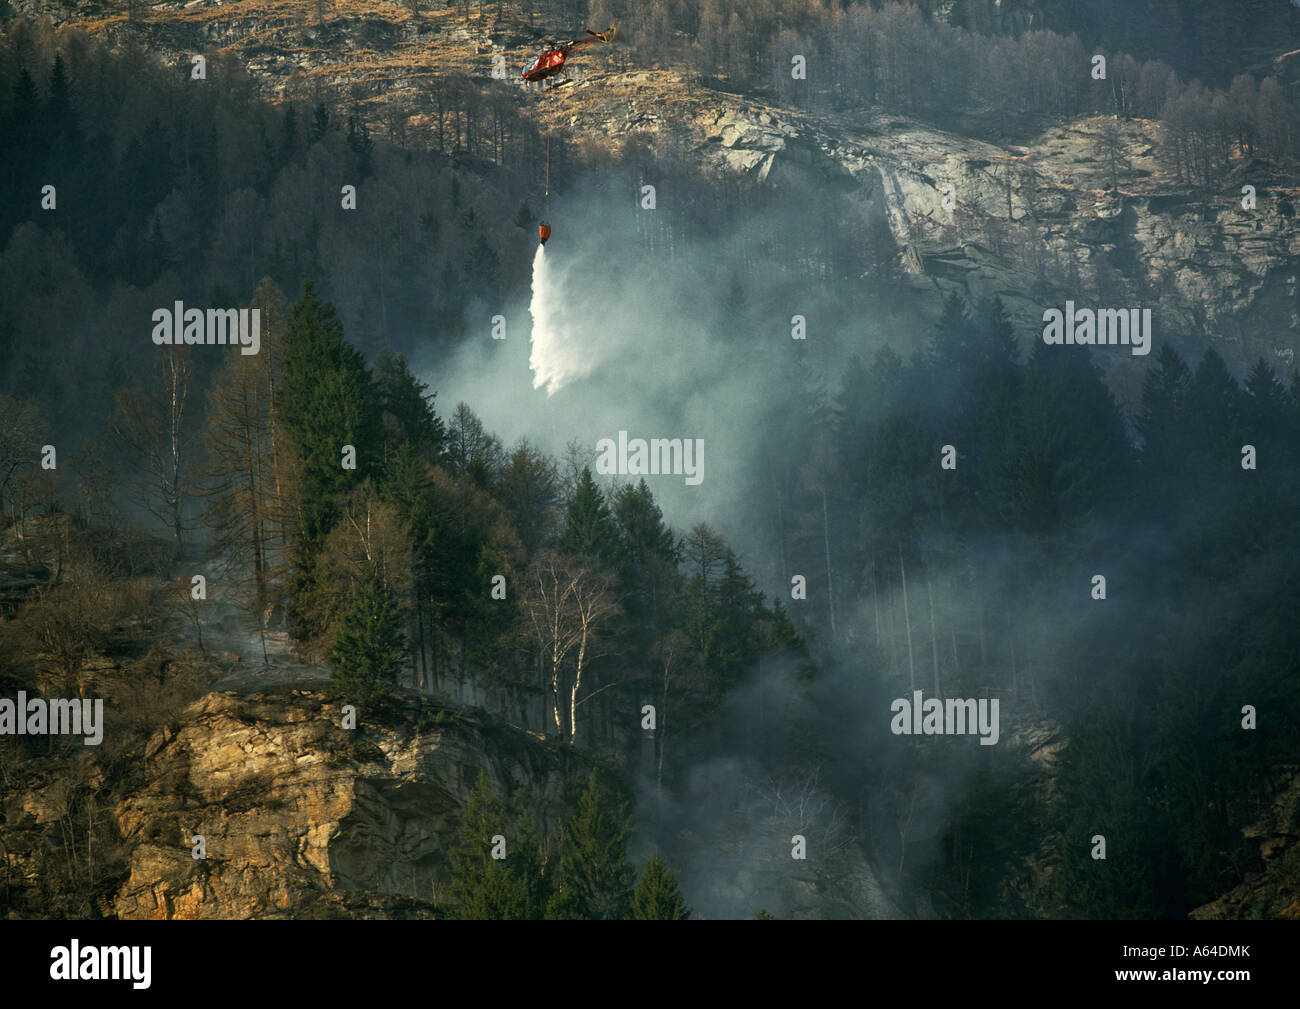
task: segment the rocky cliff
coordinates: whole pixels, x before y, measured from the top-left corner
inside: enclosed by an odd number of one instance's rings
[[[580,786],[581,770],[576,756],[488,719],[412,701],[399,705],[379,722],[362,721],[355,730],[342,729],[340,710],[315,691],[295,690],[290,693],[210,693],[188,707],[178,725],[158,730],[145,751],[147,785],[117,806],[116,819],[123,841],[131,847],[128,877],[112,905],[122,918],[436,917],[445,896],[459,810],[481,772],[513,812],[530,811],[544,830],[555,828],[568,811],[567,788]],[[192,857],[192,835],[205,838],[206,859]]]
[[[1080,306],[1151,307],[1156,340],[1172,339],[1180,351],[1198,356],[1206,339],[1238,370],[1262,356],[1285,374],[1293,366],[1300,341],[1300,231],[1294,219],[1300,188],[1262,164],[1246,165],[1220,194],[1196,194],[1163,171],[1156,155],[1162,139],[1159,123],[1133,119],[1118,125],[1128,165],[1113,192],[1098,147],[1103,120],[1085,119],[1059,124],[1021,146],[998,146],[886,115],[808,115],[685,85],[671,103],[659,103],[648,80],[644,97],[625,103],[605,96],[600,87],[572,118],[575,128],[593,120],[610,137],[645,132],[689,137],[698,156],[712,165],[794,193],[814,186],[842,191],[864,236],[885,228],[895,241],[899,276],[931,299],[933,312],[947,292],[1002,297],[1023,340],[1041,333],[1043,309],[1073,300]],[[1140,381],[1129,368],[1115,375],[1119,354],[1100,356],[1124,396],[1135,395]],[[1241,186],[1255,186],[1256,207],[1243,209]]]
[[[1242,883],[1217,899],[1192,911],[1190,917],[1203,920],[1224,919],[1275,919],[1300,920],[1300,815],[1300,768],[1286,767],[1277,770],[1274,796],[1261,819],[1244,830],[1243,836],[1257,843],[1263,866],[1261,871],[1249,873]]]

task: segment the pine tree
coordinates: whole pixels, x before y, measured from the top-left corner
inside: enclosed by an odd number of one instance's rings
[[[515,823],[511,848],[506,862],[511,875],[517,880],[525,895],[525,919],[540,920],[544,918],[551,890],[551,884],[543,841],[532,818],[528,813],[523,813]]]
[[[1267,361],[1261,358],[1256,361],[1245,382],[1245,389],[1248,396],[1245,402],[1244,414],[1252,436],[1261,441],[1272,441],[1283,434],[1286,410],[1286,391]]]
[[[1185,427],[1184,418],[1185,399],[1190,379],[1190,372],[1178,353],[1167,343],[1163,343],[1158,353],[1155,367],[1149,371],[1144,379],[1140,405],[1135,426],[1143,444],[1143,461],[1154,460],[1161,455],[1171,455]]]
[[[585,920],[586,916],[577,898],[575,888],[567,884],[563,883],[552,892],[547,902],[544,916],[546,920]]]
[[[1222,358],[1213,348],[1208,348],[1193,373],[1187,389],[1187,423],[1195,454],[1201,458],[1203,469],[1222,473],[1227,471],[1217,463],[1238,449],[1243,409],[1243,394]]]
[[[965,411],[972,372],[977,363],[973,335],[974,325],[965,302],[958,293],[953,292],[945,299],[941,315],[924,354],[922,369],[933,401],[955,416],[961,416]]]
[[[592,557],[608,564],[616,554],[618,534],[610,510],[588,467],[584,467],[578,485],[568,506],[566,526],[559,545],[563,552],[575,555]]]
[[[287,165],[296,154],[298,145],[298,130],[296,106],[291,102],[286,104],[281,126],[279,161],[281,166]]]
[[[328,630],[303,620],[301,614],[311,608],[309,598],[317,589],[314,570],[325,540],[340,515],[339,500],[342,494],[382,468],[382,425],[375,389],[360,352],[344,340],[342,328],[332,306],[318,297],[311,282],[306,282],[301,297],[292,307],[284,344],[282,378],[276,390],[276,407],[291,446],[297,489],[296,527],[292,532],[289,554],[296,570],[293,588],[295,599],[295,637],[300,641],[312,641]],[[347,444],[354,447],[356,469],[343,469],[342,450]]]
[[[629,911],[635,873],[625,860],[630,821],[624,804],[616,804],[602,791],[594,772],[579,800],[578,809],[564,829],[565,849],[559,865],[561,886],[548,908],[548,917],[578,917],[591,920],[617,920],[626,918]]]
[[[452,864],[452,892],[456,902],[456,917],[462,920],[521,920],[537,916],[527,883],[520,873],[512,872],[508,866],[518,855],[510,850],[508,841],[505,859],[493,859],[494,836],[506,836],[506,815],[485,773],[481,771],[462,811],[458,829],[458,843],[450,852]]]
[[[0,147],[0,157],[5,170],[0,173],[0,195],[4,195],[3,212],[7,215],[14,214],[13,223],[29,218],[30,211],[18,209],[13,205],[19,200],[28,201],[28,194],[41,174],[41,160],[45,153],[41,139],[42,122],[40,98],[34,80],[25,66],[19,70],[13,87],[12,98],[5,117],[5,142]]]
[[[395,685],[406,664],[408,654],[402,616],[397,598],[376,573],[371,572],[360,584],[351,608],[344,613],[329,657],[332,668],[331,676],[341,696],[355,703],[382,697]]]
[[[322,101],[315,106],[312,126],[311,139],[313,144],[321,140],[329,131],[331,127],[330,114],[328,109]]]
[[[46,126],[50,140],[50,164],[61,168],[68,158],[75,159],[80,138],[76,115],[70,99],[70,88],[62,56],[58,54],[55,59],[51,75],[48,100],[46,104]]]
[[[1130,447],[1122,418],[1113,395],[1089,355],[1059,354],[1037,342],[1029,358],[1016,413],[1014,471],[1007,481],[1010,516],[1022,529],[1053,535],[1083,525],[1098,503],[1110,500],[1114,488],[1122,484],[1130,461]]]
[[[677,569],[681,553],[676,537],[663,520],[662,513],[643,478],[636,486],[623,485],[614,498],[613,514],[618,538],[617,569],[622,586],[629,594],[628,604],[636,626],[650,634],[654,633],[673,595],[678,580]]]
[[[401,444],[410,444],[420,457],[436,462],[440,461],[446,436],[444,425],[434,409],[435,393],[427,392],[427,385],[416,378],[410,370],[404,355],[383,349],[376,358],[373,367],[373,379],[380,408],[388,415],[385,419],[385,458],[391,460]]]
[[[677,888],[676,880],[661,855],[657,851],[646,864],[633,892],[632,901],[632,919],[637,920],[687,920],[690,916],[690,910],[685,904]]]
[[[347,141],[356,158],[355,164],[358,177],[364,180],[373,173],[372,161],[373,141],[370,137],[367,125],[355,116],[350,116],[348,126]]]
[[[559,479],[554,462],[525,439],[521,439],[512,450],[501,473],[498,486],[501,498],[510,512],[514,528],[529,557],[536,553],[549,532],[554,520],[554,507],[559,496]]]

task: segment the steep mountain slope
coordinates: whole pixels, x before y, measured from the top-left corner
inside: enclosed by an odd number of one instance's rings
[[[67,4],[53,9],[61,24],[160,52],[185,76],[191,53],[207,53],[212,76],[229,60],[245,64],[269,98],[353,107],[379,130],[430,138],[436,128],[430,105],[449,75],[487,100],[525,109],[539,123],[594,148],[644,143],[720,174],[741,177],[796,200],[810,191],[834,193],[865,242],[886,234],[895,252],[891,272],[918,292],[934,315],[948,291],[1002,297],[1025,344],[1037,339],[1043,309],[1072,300],[1082,306],[1149,307],[1155,316],[1155,335],[1193,358],[1210,341],[1239,373],[1259,356],[1289,372],[1300,337],[1300,237],[1293,218],[1300,185],[1267,164],[1248,161],[1215,193],[1196,192],[1167,173],[1156,156],[1163,139],[1159,123],[1075,118],[1013,145],[976,140],[897,115],[812,113],[729,91],[674,68],[634,66],[618,51],[602,51],[573,70],[573,84],[544,92],[523,87],[516,74],[538,47],[528,34],[450,10],[414,14],[392,3],[198,2],[150,6],[132,24],[111,4]],[[345,913],[380,916],[436,914],[454,816],[480,769],[504,792],[527,795],[544,823],[559,815],[558,794],[576,780],[573,760],[512,730],[460,713],[429,726],[420,712],[347,738],[330,706],[308,690],[268,695],[207,694],[147,744],[145,784],[114,811],[129,852],[127,878],[107,909],[124,917],[300,916]],[[1294,788],[1283,783],[1275,812],[1258,828],[1268,872],[1197,912],[1197,916],[1293,914]],[[881,913],[882,900],[868,869],[855,861],[844,875],[860,885],[850,910]],[[1131,400],[1143,373],[1119,353],[1099,356],[1118,390]],[[796,913],[814,915],[834,881],[806,878]],[[735,885],[723,878],[718,899],[744,904],[757,887],[752,874]],[[180,838],[203,833],[211,856],[206,867],[188,858]],[[52,823],[37,800],[15,820],[23,831]],[[1036,4],[1005,7],[1031,25]],[[507,78],[491,77],[492,56],[505,56]],[[1258,190],[1257,208],[1241,206],[1246,184]],[[12,10],[49,12],[33,0],[17,0]],[[1113,129],[1117,154],[1101,154]],[[244,869],[224,870],[227,857]]]
[[[1063,122],[1018,145],[999,147],[894,115],[808,113],[725,91],[679,69],[637,66],[616,46],[589,50],[570,67],[571,84],[543,90],[518,78],[541,44],[517,23],[451,9],[420,12],[376,0],[322,5],[284,0],[201,1],[148,6],[131,23],[116,6],[82,2],[53,9],[61,26],[143,44],[186,72],[193,54],[234,61],[247,66],[268,96],[280,100],[331,100],[359,112],[379,130],[432,141],[437,91],[458,80],[489,102],[507,102],[551,130],[596,146],[637,141],[795,195],[813,190],[843,194],[847,217],[864,236],[887,233],[895,244],[897,273],[927,297],[934,315],[948,290],[1003,297],[1024,342],[1041,331],[1043,310],[1071,300],[1080,306],[1152,308],[1155,335],[1195,358],[1209,340],[1238,373],[1262,356],[1285,374],[1293,366],[1300,335],[1300,230],[1295,227],[1300,181],[1262,162],[1245,162],[1217,193],[1195,191],[1163,170],[1156,156],[1163,139],[1160,124],[1144,120],[1081,119]],[[1140,378],[1133,368],[1112,378],[1124,400],[1135,395]],[[1037,4],[1021,4],[998,15],[1035,21]],[[15,11],[52,13],[44,5],[18,0]],[[1244,185],[1255,187],[1257,205],[1243,209]],[[1120,355],[1103,354],[1102,366],[1114,373]],[[504,79],[492,76],[496,58],[504,58]]]

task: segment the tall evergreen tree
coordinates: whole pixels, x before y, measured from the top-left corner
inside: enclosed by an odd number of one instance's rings
[[[1271,448],[1275,446],[1285,446],[1290,449],[1290,456],[1294,457],[1295,447],[1287,435],[1287,396],[1285,388],[1277,378],[1268,362],[1262,358],[1255,363],[1246,379],[1245,388],[1247,395],[1243,404],[1243,418],[1245,431],[1255,444],[1263,444]]]
[[[284,340],[283,375],[276,392],[278,414],[291,443],[297,479],[297,520],[289,548],[296,571],[293,595],[301,597],[314,591],[314,568],[326,537],[339,517],[339,497],[350,488],[382,469],[382,424],[375,390],[360,352],[344,340],[342,327],[332,306],[318,297],[312,284],[305,283],[301,298],[292,307]],[[308,625],[298,618],[294,635],[301,641],[311,641],[327,629]],[[344,468],[344,446],[351,446],[355,454],[355,468]],[[296,617],[306,608],[300,605],[295,608]]]
[[[25,66],[18,71],[5,120],[5,142],[0,148],[6,170],[0,174],[0,191],[6,198],[0,209],[0,221],[16,223],[32,218],[36,205],[30,194],[41,170],[41,159],[44,154],[41,138],[41,103],[35,82]],[[8,238],[7,228],[3,233]]]
[[[661,512],[643,478],[634,486],[629,484],[620,487],[615,497],[612,513],[618,538],[617,553],[617,569],[623,588],[629,593],[628,604],[635,622],[648,633],[654,632],[662,617],[677,580],[676,571],[680,558],[680,549],[675,536],[663,521]]]
[[[282,119],[279,149],[279,161],[282,166],[288,164],[297,153],[298,143],[298,127],[296,106],[290,102],[286,104]]]
[[[377,573],[372,571],[358,586],[352,607],[344,612],[329,656],[332,678],[340,695],[355,703],[383,697],[396,685],[408,658],[405,631],[399,601]]]
[[[692,912],[686,906],[677,888],[676,880],[661,855],[657,851],[647,862],[637,883],[632,896],[632,919],[637,920],[687,920]]]
[[[48,152],[49,164],[61,169],[69,158],[75,159],[80,141],[80,134],[75,111],[72,105],[69,83],[62,55],[57,54],[53,65],[45,114],[49,146]]]
[[[579,800],[577,811],[566,826],[564,833],[564,850],[559,863],[561,886],[548,910],[548,917],[577,917],[596,920],[619,920],[628,916],[635,874],[625,860],[630,823],[625,804],[616,804],[602,789],[593,772]]]
[[[385,458],[390,460],[402,444],[410,443],[420,457],[436,462],[440,460],[446,435],[444,426],[434,407],[435,393],[426,391],[428,387],[411,373],[404,356],[386,348],[376,357],[373,368],[373,378],[380,408],[385,412]]]
[[[609,564],[616,555],[618,533],[608,505],[602,493],[595,483],[589,467],[584,467],[577,487],[568,505],[565,529],[559,544],[561,551],[575,555],[591,557]]]
[[[1189,370],[1175,349],[1169,343],[1161,343],[1154,366],[1145,375],[1135,427],[1142,442],[1144,466],[1154,464],[1159,457],[1175,454],[1185,428],[1185,401],[1190,378]]]
[[[927,383],[930,387],[931,403],[939,405],[944,412],[961,417],[966,412],[972,376],[978,364],[979,355],[975,348],[975,327],[966,303],[959,293],[953,292],[945,300],[940,318],[933,332],[922,361]]]
[[[522,873],[513,872],[507,867],[514,856],[507,842],[506,859],[493,859],[494,837],[506,837],[507,829],[505,812],[485,773],[481,771],[462,811],[458,828],[458,842],[450,852],[452,864],[452,894],[456,901],[456,917],[462,920],[522,920],[536,916],[528,884]]]
[[[1239,437],[1244,403],[1241,391],[1220,355],[1212,347],[1207,349],[1192,375],[1187,389],[1187,420],[1189,432],[1196,443],[1196,453],[1204,457],[1224,458],[1226,454],[1239,448]],[[1220,468],[1207,458],[1207,464],[1216,469]]]

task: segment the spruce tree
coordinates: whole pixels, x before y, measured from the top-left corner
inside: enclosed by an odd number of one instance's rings
[[[456,902],[456,917],[463,920],[518,920],[536,917],[533,895],[522,874],[508,867],[521,853],[512,852],[507,842],[506,859],[493,859],[494,836],[506,836],[506,819],[505,812],[485,773],[481,771],[462,811],[458,829],[458,844],[451,849],[452,871],[452,892]]]
[[[532,920],[542,920],[550,896],[551,884],[542,839],[531,816],[525,812],[514,824],[512,844],[507,861],[507,868],[525,895],[525,918]]]
[[[632,916],[634,920],[687,920],[690,914],[677,888],[676,880],[661,855],[657,851],[646,864],[636,885],[632,898]]]
[[[1187,461],[1191,446],[1186,411],[1191,372],[1177,352],[1169,343],[1162,343],[1153,364],[1148,369],[1144,379],[1134,426],[1141,443],[1137,460],[1142,478],[1139,494],[1148,502],[1166,500],[1174,492]]]
[[[617,531],[609,508],[602,493],[595,483],[589,468],[584,467],[580,480],[567,509],[566,527],[559,546],[564,553],[592,557],[607,563],[613,560],[617,547]]]
[[[634,871],[625,861],[630,822],[625,805],[615,803],[602,791],[594,772],[579,800],[577,811],[564,829],[565,850],[560,861],[561,886],[548,907],[548,918],[575,917],[590,920],[618,920],[626,918],[630,910]]]
[[[623,485],[615,496],[613,512],[620,541],[619,573],[628,588],[635,586],[650,566],[657,561],[669,564],[675,568],[680,559],[680,551],[675,536],[663,521],[662,512],[643,478],[635,485]]]
[[[331,676],[340,694],[349,701],[360,702],[383,696],[396,684],[408,657],[403,619],[396,596],[377,574],[371,573],[361,582],[352,607],[344,613],[329,657],[332,667]]]
[[[290,535],[290,556],[294,566],[295,636],[299,641],[311,641],[329,629],[312,625],[300,615],[311,610],[310,598],[318,589],[315,573],[317,559],[340,513],[338,501],[343,493],[380,469],[382,458],[382,428],[376,393],[360,351],[344,340],[342,327],[332,306],[317,296],[310,281],[292,308],[283,347],[283,376],[276,390],[276,407],[289,440],[297,478],[296,526]],[[350,444],[355,450],[355,469],[343,469],[343,448]]]
[[[966,303],[956,291],[945,298],[941,316],[932,334],[921,361],[921,367],[931,394],[931,401],[943,411],[959,417],[965,413],[969,402],[971,373],[977,361],[972,332],[974,325]]]
[[[373,368],[373,379],[380,409],[385,413],[385,458],[390,461],[402,445],[411,445],[419,457],[432,462],[440,461],[446,436],[444,425],[434,410],[435,394],[427,391],[427,386],[413,375],[404,356],[385,349],[376,357]]]
[[[50,144],[49,163],[61,169],[64,159],[75,158],[79,141],[79,133],[76,115],[71,103],[69,82],[62,57],[59,53],[55,59],[51,75],[45,117]]]
[[[5,170],[0,176],[0,193],[6,196],[3,211],[13,223],[30,218],[30,210],[15,208],[14,199],[18,193],[26,194],[36,182],[41,172],[41,160],[44,155],[42,136],[43,128],[40,97],[35,82],[26,67],[21,67],[13,86],[12,97],[5,118],[5,142],[0,150]]]
[[[1260,357],[1252,367],[1244,384],[1247,395],[1243,404],[1244,432],[1253,442],[1270,446],[1278,444],[1288,447],[1285,435],[1286,407],[1286,390],[1267,361]]]

